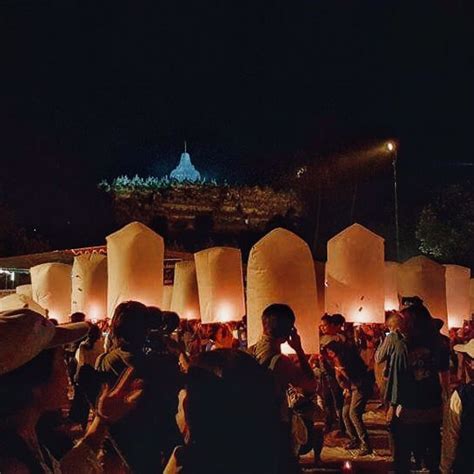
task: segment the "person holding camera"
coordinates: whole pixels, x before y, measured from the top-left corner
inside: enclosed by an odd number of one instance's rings
[[[178,393],[180,388],[180,374],[177,356],[168,353],[166,338],[168,332],[176,329],[158,308],[149,308],[136,301],[123,302],[116,308],[111,325],[112,350],[99,359],[96,368],[103,376],[108,383],[113,383],[124,368],[132,367],[143,381],[143,396],[132,417],[125,418],[110,431],[122,458],[134,473],[159,473],[164,463],[180,440],[180,435],[174,418]]]
[[[317,388],[317,381],[301,345],[301,339],[295,327],[295,315],[289,306],[282,304],[272,304],[264,310],[262,316],[263,334],[258,342],[253,346],[249,348],[248,352],[255,357],[258,362],[272,372],[275,380],[277,396],[281,409],[280,438],[280,472],[290,473],[299,472],[297,456],[291,451],[291,414],[287,400],[286,391],[290,385],[301,389],[304,393],[313,394]],[[295,352],[299,364],[294,363],[290,358],[281,353],[281,347],[286,341]],[[319,459],[319,451],[314,458]]]

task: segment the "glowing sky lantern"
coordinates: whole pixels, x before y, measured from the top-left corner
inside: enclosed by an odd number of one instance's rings
[[[171,310],[177,313],[181,318],[188,319],[200,319],[200,309],[198,287],[196,273],[195,261],[182,261],[175,264],[174,283],[174,287],[171,305]]]
[[[86,315],[87,319],[102,319],[106,317],[107,313],[107,259],[105,255],[94,253],[80,255],[75,257],[72,270],[72,299],[71,308],[73,312],[82,312]]]
[[[385,303],[384,305],[385,311],[399,310],[398,285],[398,272],[399,262],[385,261],[384,277],[385,297]]]
[[[26,284],[24,285],[20,285],[16,287],[16,293],[22,295],[24,295],[32,299],[33,297],[32,289],[32,285],[30,284]]]
[[[341,313],[349,322],[372,323],[384,323],[384,302],[385,298],[384,283],[384,239],[359,224],[353,224],[328,241],[327,248],[326,281],[326,313]]]
[[[280,303],[289,305],[294,311],[296,318],[296,326],[301,337],[304,350],[308,353],[319,353],[318,329],[321,315],[318,306],[318,300],[315,270],[311,252],[306,242],[290,231],[278,227],[255,244],[250,253],[247,269],[248,344],[251,345],[256,343],[262,332],[261,316],[264,309],[271,304]],[[286,346],[285,352],[291,352]]]
[[[421,298],[433,317],[441,319],[445,322],[445,326],[442,330],[447,331],[447,312],[446,293],[445,270],[443,266],[424,256],[418,256],[410,259],[399,266],[398,275],[398,287],[400,296],[417,296]]]
[[[470,319],[470,282],[471,272],[469,268],[456,265],[444,265],[446,272],[445,276],[446,282],[446,296],[448,316],[448,323],[449,327],[459,328],[463,326],[464,320]]]
[[[203,323],[234,321],[240,320],[245,314],[245,307],[241,253],[239,249],[223,247],[215,247],[194,254],[200,306],[201,318]]]
[[[64,323],[69,321],[71,306],[71,274],[72,266],[60,263],[45,263],[31,268],[30,272],[32,287],[33,300],[42,307],[48,310],[49,317],[57,319],[59,323]]]
[[[6,296],[0,299],[0,311],[5,311],[26,308],[30,309],[46,317],[46,312],[44,308],[43,308],[31,298],[23,294],[18,293],[14,293]]]
[[[316,283],[318,298],[318,302],[319,314],[323,314],[325,311],[325,297],[326,285],[325,268],[326,264],[323,262],[315,261],[314,263],[316,278]]]
[[[164,243],[161,237],[146,226],[138,222],[133,222],[107,237],[108,273],[108,315],[112,316],[117,305],[124,301],[135,300],[147,305],[160,307],[162,303],[163,285],[163,273]]]
[[[163,292],[162,303],[160,307],[163,311],[168,311],[170,310],[173,291],[173,285],[165,285],[163,288]]]

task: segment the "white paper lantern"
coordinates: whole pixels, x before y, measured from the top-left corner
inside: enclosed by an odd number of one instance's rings
[[[385,298],[384,281],[384,239],[359,224],[354,224],[328,241],[327,248],[328,259],[326,266],[327,287],[326,292],[326,313],[341,313],[349,322],[370,323],[384,323],[384,302]]]
[[[30,272],[32,287],[33,300],[48,311],[49,317],[57,319],[59,323],[64,323],[69,322],[70,311],[71,307],[71,276],[72,266],[60,263],[45,263],[31,268]]]
[[[215,247],[194,254],[202,323],[209,323],[235,321],[240,320],[245,314],[245,308],[241,254],[240,250],[226,247]]]
[[[107,260],[106,256],[96,253],[86,254],[75,256],[72,271],[72,312],[83,312],[88,319],[102,319],[106,317],[107,313]]]
[[[171,307],[171,304],[173,292],[174,288],[173,285],[165,285],[163,288],[163,296],[162,303],[160,307],[161,310],[165,311],[169,311]]]
[[[384,280],[385,294],[385,302],[384,306],[386,311],[396,310],[397,312],[399,309],[398,286],[398,271],[399,263],[395,262],[387,261],[385,264]]]
[[[40,314],[46,317],[46,312],[44,308],[43,308],[31,298],[23,294],[19,293],[15,293],[6,296],[0,299],[0,311],[6,311],[27,308]]]
[[[190,320],[193,319],[201,319],[200,310],[198,286],[197,282],[195,261],[182,261],[175,264],[174,282],[174,286],[171,306],[171,310],[177,313],[181,318]]]
[[[463,326],[464,320],[470,319],[470,282],[471,272],[469,268],[456,265],[444,265],[446,272],[445,276],[446,280],[446,294],[448,317],[448,323],[449,327],[459,328]]]
[[[471,277],[470,284],[470,318],[472,318],[472,316],[474,313],[474,279],[472,278]]]
[[[130,300],[135,300],[147,305],[160,307],[162,303],[163,285],[163,273],[164,245],[163,238],[141,223],[133,222],[107,237],[108,271],[108,314],[111,318],[116,307],[122,302]]]
[[[33,297],[32,289],[32,285],[30,284],[26,284],[24,285],[20,285],[16,287],[16,293],[22,295],[24,295],[32,299]]]
[[[261,317],[265,308],[272,304],[279,303],[289,305],[295,313],[296,319],[296,326],[301,337],[304,350],[308,353],[319,353],[319,328],[321,314],[318,305],[318,300],[315,270],[311,252],[306,242],[290,231],[278,227],[255,244],[250,253],[247,270],[248,341],[249,345],[255,344],[262,333]]]
[[[447,332],[447,314],[445,268],[441,265],[424,256],[418,256],[410,259],[399,266],[398,277],[398,287],[400,296],[417,296],[421,298],[433,317],[441,319],[445,322],[444,332]]]

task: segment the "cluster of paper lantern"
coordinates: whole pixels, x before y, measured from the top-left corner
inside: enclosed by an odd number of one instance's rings
[[[199,319],[204,323],[236,321],[247,315],[249,345],[255,343],[262,334],[261,312],[272,303],[288,304],[296,315],[296,325],[306,351],[311,354],[318,351],[318,328],[322,313],[341,313],[349,323],[383,323],[385,311],[399,309],[401,296],[420,296],[434,317],[447,322],[446,327],[460,327],[474,310],[474,286],[469,269],[453,265],[443,266],[423,256],[415,257],[401,264],[384,260],[384,239],[358,224],[351,225],[327,242],[327,262],[315,262],[307,244],[292,232],[281,228],[273,230],[254,245],[249,253],[245,291],[241,251],[235,248],[215,247],[195,253],[193,260],[177,262],[173,285],[163,285],[164,242],[163,238],[141,223],[134,222],[107,237],[107,255],[87,254],[75,257],[73,266],[57,263],[42,264],[31,268],[31,285],[18,286],[16,293],[0,300],[0,310],[16,307],[29,307],[65,323],[71,312],[82,311],[92,320],[112,316],[117,305],[124,301],[135,300],[176,312],[184,319]]]

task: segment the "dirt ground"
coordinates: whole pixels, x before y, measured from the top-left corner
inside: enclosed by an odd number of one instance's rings
[[[343,446],[347,439],[336,438],[330,435],[325,438],[324,447],[322,453],[322,462],[321,466],[314,467],[312,455],[302,456],[300,461],[303,468],[303,473],[339,473],[337,472],[362,474],[365,473],[380,473],[382,474],[391,472],[392,466],[392,461],[389,446],[388,433],[386,428],[384,411],[376,407],[379,402],[373,402],[368,405],[364,419],[368,428],[370,437],[374,450],[372,455],[360,457],[357,456],[357,451],[346,451]],[[347,463],[350,462],[350,469]],[[346,469],[342,470],[345,464]]]

